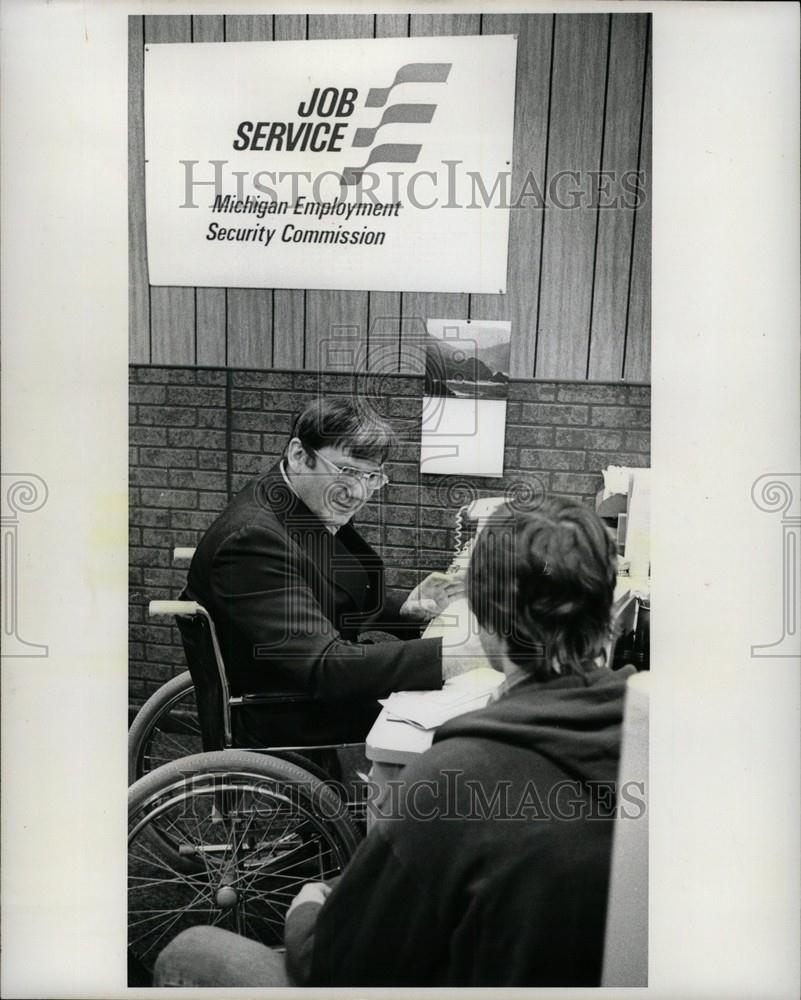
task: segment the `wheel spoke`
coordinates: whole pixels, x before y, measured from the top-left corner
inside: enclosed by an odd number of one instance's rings
[[[129,881],[129,946],[147,965],[174,934],[196,922],[224,927],[272,945],[281,942],[285,912],[300,887],[307,882],[328,878],[340,872],[349,852],[335,820],[311,812],[311,795],[265,765],[263,773],[250,771],[234,757],[232,770],[189,771],[176,783],[174,772],[142,793],[140,811],[131,813],[129,829],[137,831],[130,844]],[[231,905],[221,906],[217,903],[219,887],[229,885],[234,893]],[[168,751],[179,743],[170,733],[158,749]]]

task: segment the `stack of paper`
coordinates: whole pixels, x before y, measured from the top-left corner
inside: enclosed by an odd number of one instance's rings
[[[503,680],[503,674],[490,668],[480,668],[452,678],[440,691],[416,691],[396,692],[381,701],[390,720],[405,722],[421,729],[428,730],[435,729],[449,719],[459,715],[485,706],[493,691]]]

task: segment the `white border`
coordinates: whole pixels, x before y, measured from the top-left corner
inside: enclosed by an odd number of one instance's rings
[[[799,982],[799,661],[751,659],[749,646],[776,638],[781,600],[779,523],[750,503],[750,485],[762,473],[798,469],[799,192],[799,16],[796,4],[614,4],[614,9],[654,10],[654,253],[653,616],[651,994],[660,997],[795,997]],[[47,481],[51,498],[21,529],[20,625],[27,639],[50,644],[49,659],[3,661],[2,890],[3,996],[124,996],[124,851],[126,678],[127,204],[127,13],[269,12],[269,3],[119,3],[6,0],[2,7],[2,183],[3,459],[6,472],[35,472]],[[605,10],[613,4],[560,4],[557,10]],[[338,5],[338,11],[374,12],[373,3]],[[463,2],[438,8],[458,12],[490,6]],[[491,9],[554,9],[517,3]],[[432,4],[393,7],[431,13]]]

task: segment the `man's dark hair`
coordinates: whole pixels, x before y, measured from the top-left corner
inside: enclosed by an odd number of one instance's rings
[[[296,418],[290,438],[298,438],[307,453],[318,450],[326,446],[338,448],[350,456],[380,464],[384,462],[395,439],[395,433],[391,425],[371,406],[358,399],[338,398],[326,398],[316,400],[305,407]],[[310,454],[311,464],[314,465],[315,456]]]
[[[506,504],[493,513],[478,536],[468,570],[467,589],[469,604],[482,628],[506,640],[511,661],[543,682],[558,675],[587,673],[596,666],[596,658],[604,652],[611,633],[611,611],[616,580],[616,544],[598,515],[590,508],[562,499],[550,498],[534,511],[515,510]]]

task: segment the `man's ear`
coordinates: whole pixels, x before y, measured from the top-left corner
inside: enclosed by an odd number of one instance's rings
[[[300,473],[304,471],[308,468],[308,458],[302,444],[299,439],[295,437],[290,440],[286,450],[286,459],[288,470],[295,473]]]

